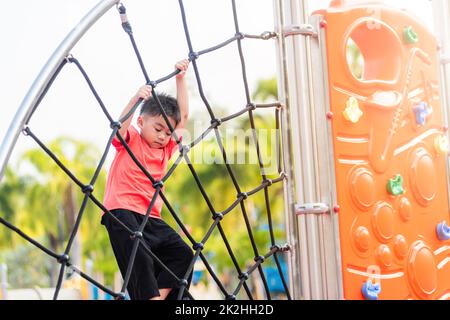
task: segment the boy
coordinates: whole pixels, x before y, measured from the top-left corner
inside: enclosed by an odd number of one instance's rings
[[[121,125],[119,132],[125,140],[136,157],[157,182],[162,179],[167,168],[168,160],[178,148],[155,100],[152,96],[151,87],[143,85],[122,112],[121,117],[128,113],[141,97],[145,100],[137,120],[140,133],[131,124],[132,116]],[[109,172],[105,191],[104,206],[133,231],[137,231],[143,220],[155,191],[150,181],[132,159],[116,136],[112,142],[117,151]],[[161,219],[160,213],[163,203],[159,195],[155,202],[143,232],[143,236],[153,252],[179,279],[183,278],[193,257],[192,251],[177,233]],[[171,290],[178,285],[175,279],[164,269],[139,245],[127,289],[131,299],[136,300],[150,299],[154,300],[175,299],[179,290]],[[181,71],[176,77],[177,100],[170,96],[158,93],[158,97],[173,128],[181,139],[180,131],[188,118],[188,96],[184,77],[189,64],[189,60],[182,60],[174,66]],[[103,214],[101,223],[107,228],[112,247],[123,278],[125,277],[134,241],[126,230],[107,214]],[[189,284],[193,273],[188,278]]]

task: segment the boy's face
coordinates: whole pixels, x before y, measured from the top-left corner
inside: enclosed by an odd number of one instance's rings
[[[137,122],[138,125],[141,130],[141,135],[148,144],[153,148],[161,148],[165,147],[170,140],[171,136],[171,132],[164,119],[161,115],[156,116],[152,116],[145,114],[143,114],[138,117]],[[175,130],[176,124],[175,120],[168,116],[168,119]]]

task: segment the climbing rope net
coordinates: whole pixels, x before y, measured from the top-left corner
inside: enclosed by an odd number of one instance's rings
[[[235,0],[231,0],[236,35],[215,46],[199,51],[194,51],[191,40],[183,2],[179,0],[179,4],[185,36],[189,50],[189,59],[192,63],[199,93],[211,119],[210,126],[196,139],[188,145],[183,145],[170,123],[167,116],[155,91],[157,85],[177,75],[181,71],[177,70],[160,79],[152,81],[148,75],[134,38],[132,28],[126,14],[126,10],[123,4],[117,4],[123,28],[129,37],[146,82],[152,89],[152,93],[171,132],[179,147],[179,156],[162,179],[157,181],[136,158],[119,132],[122,123],[132,116],[136,110],[143,102],[142,98],[134,105],[130,112],[118,120],[114,120],[111,116],[79,61],[71,55],[66,56],[60,64],[40,96],[25,123],[22,132],[33,139],[68,176],[80,188],[84,195],[76,220],[63,254],[55,253],[7,221],[0,217],[0,223],[9,228],[56,260],[61,266],[53,299],[57,299],[62,285],[65,269],[70,268],[86,280],[117,299],[125,299],[127,287],[133,267],[138,247],[141,246],[154,260],[162,268],[171,274],[176,280],[180,289],[176,299],[180,299],[185,295],[194,300],[189,291],[188,275],[193,271],[195,261],[200,257],[210,275],[217,285],[226,300],[234,300],[243,287],[250,300],[254,299],[247,282],[251,273],[258,270],[263,283],[267,299],[271,299],[269,287],[262,266],[264,262],[273,257],[287,297],[290,301],[291,296],[281,268],[279,255],[291,249],[288,244],[278,245],[275,240],[268,188],[273,184],[282,182],[287,177],[283,169],[280,136],[280,113],[282,106],[279,102],[266,104],[256,104],[252,102],[249,91],[244,57],[241,42],[246,38],[267,40],[278,36],[273,32],[265,32],[260,35],[251,35],[242,33],[239,28],[238,19]],[[89,183],[85,184],[76,177],[58,158],[32,131],[28,124],[33,114],[59,73],[67,63],[74,63],[83,76],[109,122],[112,132],[100,161]],[[71,263],[69,254],[89,199],[104,212],[109,215],[129,233],[134,242],[129,264],[120,292],[115,292],[100,283]],[[132,159],[148,178],[155,191],[143,221],[138,230],[131,230],[111,213],[93,194],[94,186],[106,159],[112,140],[116,135]],[[203,55],[227,46],[236,41],[241,64],[242,77],[246,98],[246,107],[238,112],[222,118],[216,117],[203,91],[201,79],[196,61]],[[162,199],[168,210],[184,233],[195,251],[193,258],[184,277],[180,279],[154,254],[142,234],[153,206],[158,196]],[[200,241],[196,241],[187,229],[162,191],[163,186],[184,158],[211,213],[213,222],[204,236]],[[199,143],[213,129],[221,151],[224,163],[236,190],[237,198],[228,208],[220,212],[216,211],[201,182],[188,156],[189,150]],[[255,189],[245,192],[240,187],[232,168],[227,160],[227,155],[223,146],[219,126],[225,122],[245,114],[248,114],[255,144],[262,181]],[[256,131],[253,113],[258,108],[275,108],[278,179],[268,179],[265,173]],[[241,269],[221,225],[221,220],[239,204],[254,254],[254,262],[245,272]],[[234,291],[227,291],[212,268],[202,251],[215,228],[219,231],[236,271],[239,282]],[[263,255],[258,251],[244,202],[249,197],[260,191],[264,191],[271,246],[268,252]]]

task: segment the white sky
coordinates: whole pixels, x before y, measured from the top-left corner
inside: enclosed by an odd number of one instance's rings
[[[97,2],[92,0],[16,0],[2,2],[2,17],[0,21],[0,37],[2,44],[0,54],[0,139],[2,140],[17,109],[32,83],[52,53],[66,35]],[[99,22],[95,24],[75,47],[72,53],[83,65],[113,117],[117,117],[131,96],[144,81],[128,37],[122,29],[117,11],[113,7]],[[57,79],[30,123],[32,130],[45,142],[61,135],[67,135],[92,142],[102,151],[110,133],[108,124],[92,94],[74,65],[68,65]],[[132,25],[136,40],[151,78],[155,79],[172,72],[175,61],[187,56],[188,49],[185,39],[177,0],[123,0]],[[229,114],[246,106],[236,43],[213,53],[202,56],[198,62],[205,93],[213,107],[226,107]],[[220,43],[234,35],[234,27],[230,0],[184,0],[194,50],[198,51]],[[266,41],[246,39],[243,44],[250,87],[252,91],[258,79],[270,77],[276,74],[276,63],[274,41]],[[243,33],[255,34],[274,29],[272,5],[272,0],[237,0],[240,28]],[[425,0],[395,0],[388,3],[407,7],[432,25],[432,19],[430,2]],[[192,67],[187,77],[190,90],[191,110],[191,120],[206,112],[198,94]],[[36,146],[32,139],[21,136],[12,157],[17,157],[21,150]],[[309,3],[312,10],[328,6],[329,0],[313,0]],[[174,94],[174,80],[157,88]]]

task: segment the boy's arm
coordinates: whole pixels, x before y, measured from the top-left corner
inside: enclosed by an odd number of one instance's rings
[[[120,119],[130,112],[130,111],[139,100],[141,98],[145,100],[147,100],[151,97],[152,91],[150,86],[146,85],[143,85],[138,91],[131,99],[127,105],[122,112],[119,118]],[[130,117],[121,124],[121,128],[119,130],[120,135],[125,139],[127,131],[128,128],[132,120],[133,116],[133,113]]]
[[[189,64],[189,60],[185,59],[177,63],[175,67],[181,71],[176,77],[177,98],[177,102],[179,106],[180,110],[180,121],[176,128],[176,131],[183,129],[188,118],[189,114],[189,102],[187,88],[185,78],[185,74],[188,68]]]

